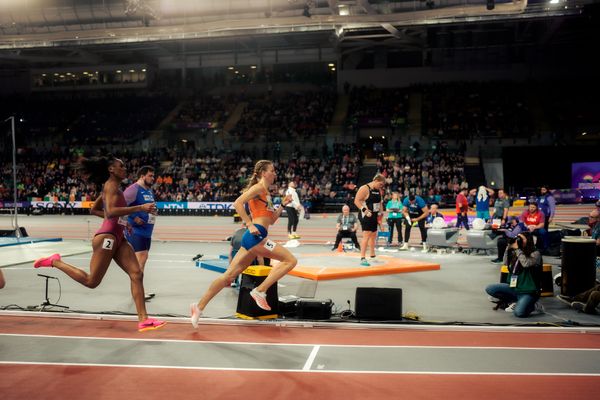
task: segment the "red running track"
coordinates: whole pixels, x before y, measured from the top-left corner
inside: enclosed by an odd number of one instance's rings
[[[125,399],[129,400],[166,398],[179,399],[291,399],[295,400],[342,399],[514,399],[526,398],[553,399],[596,399],[600,376],[520,375],[507,377],[493,374],[452,374],[352,372],[302,371],[274,371],[222,370],[150,367],[23,364],[1,363],[0,399]],[[500,328],[496,331],[437,329],[418,329],[300,328],[266,325],[230,325],[204,324],[196,331],[186,324],[171,323],[160,330],[142,333],[135,332],[135,322],[127,321],[8,316],[0,316],[0,354],[3,347],[3,334],[50,335],[65,337],[86,337],[164,340],[271,343],[394,346],[463,346],[600,349],[600,334],[572,331],[552,332],[532,329],[514,332]]]

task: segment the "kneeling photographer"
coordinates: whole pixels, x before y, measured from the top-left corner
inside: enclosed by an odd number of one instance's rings
[[[543,312],[542,306],[537,302],[539,298],[541,288],[542,258],[540,251],[535,248],[532,235],[528,232],[524,232],[509,240],[509,248],[505,252],[503,260],[509,271],[507,283],[492,284],[486,287],[486,292],[497,301],[508,304],[505,310],[513,313],[516,317],[523,318],[527,317],[533,312],[539,313]]]

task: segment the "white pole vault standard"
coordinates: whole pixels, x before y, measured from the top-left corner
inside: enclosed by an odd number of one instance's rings
[[[4,121],[11,120],[12,146],[12,156],[13,178],[13,192],[14,210],[13,227],[15,230],[15,236],[20,239],[21,235],[20,230],[18,224],[18,205],[17,200],[16,165],[16,154],[15,131],[15,117],[11,116]]]

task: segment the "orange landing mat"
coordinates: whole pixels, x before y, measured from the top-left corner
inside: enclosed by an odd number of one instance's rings
[[[360,266],[360,255],[355,253],[333,253],[304,254],[300,256],[298,264],[289,274],[295,276],[318,281],[325,280],[352,278],[368,276],[427,271],[440,269],[440,265],[432,262],[418,261],[406,259],[401,259],[386,255],[377,255],[376,259],[372,261],[368,258],[371,266]],[[324,265],[320,266],[314,266],[315,261],[319,263],[322,259]]]

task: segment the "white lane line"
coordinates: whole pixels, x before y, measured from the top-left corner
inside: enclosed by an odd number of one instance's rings
[[[324,370],[283,369],[263,368],[243,368],[221,367],[184,366],[121,364],[78,363],[38,362],[8,361],[0,361],[0,365],[38,365],[61,366],[96,367],[135,368],[162,369],[187,370],[224,371],[259,372],[309,373],[362,374],[413,375],[451,375],[504,376],[584,376],[599,377],[600,373],[560,373],[512,372],[492,372],[466,371],[462,372],[446,371],[388,371],[366,370],[362,371],[356,370]]]
[[[311,346],[318,347],[317,352],[321,347],[332,348],[364,348],[377,349],[381,348],[386,349],[442,349],[447,350],[452,349],[475,350],[521,350],[544,351],[600,351],[600,348],[575,348],[529,347],[469,346],[403,345],[358,345],[350,344],[346,345],[338,344],[289,343],[261,342],[231,341],[217,341],[195,340],[152,338],[130,338],[108,337],[75,336],[65,335],[51,335],[29,334],[0,333],[0,337],[24,337],[47,338],[71,339],[117,341],[160,342],[185,343],[210,344],[272,346],[306,347]]]
[[[321,346],[317,345],[315,346],[314,346],[309,356],[304,365],[303,370],[306,371],[310,370],[317,354]]]

